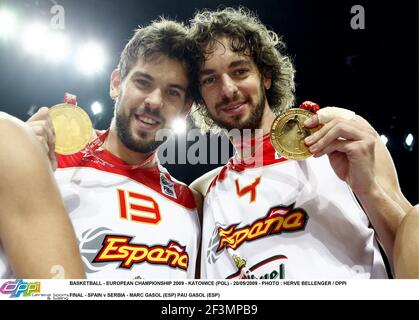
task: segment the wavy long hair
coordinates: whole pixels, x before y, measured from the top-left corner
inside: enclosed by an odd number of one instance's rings
[[[191,116],[197,126],[203,131],[219,132],[221,128],[211,119],[200,92],[199,71],[207,55],[211,53],[212,46],[220,37],[227,37],[230,41],[230,48],[233,52],[249,55],[254,61],[262,75],[268,75],[272,81],[271,88],[265,92],[270,107],[275,114],[279,114],[293,106],[295,98],[294,96],[295,86],[294,80],[295,72],[291,59],[285,53],[285,44],[277,34],[262,24],[258,17],[247,8],[239,7],[238,9],[232,8],[226,8],[215,11],[206,10],[196,13],[193,19],[191,19],[189,32],[191,57],[193,61],[193,68],[191,86],[192,93],[195,102],[191,111]]]

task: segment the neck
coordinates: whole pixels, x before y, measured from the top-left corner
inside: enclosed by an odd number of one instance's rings
[[[276,117],[275,115],[267,103],[266,101],[266,104],[264,112],[261,123],[261,128],[263,131],[263,135],[270,133],[271,127]]]
[[[240,159],[244,160],[255,157],[256,152],[260,151],[263,144],[263,139],[265,135],[270,133],[271,128],[272,124],[276,117],[266,101],[264,112],[262,118],[260,127],[254,130],[248,130],[247,134],[246,131],[242,131],[240,135],[230,135],[229,138],[235,149]]]
[[[144,161],[151,156],[154,152],[146,153],[141,153],[133,151],[127,148],[118,137],[116,126],[113,120],[110,128],[109,133],[104,143],[103,147],[107,149],[111,153],[130,165],[136,165]],[[144,168],[150,167],[156,164],[157,161],[156,158],[144,165]]]

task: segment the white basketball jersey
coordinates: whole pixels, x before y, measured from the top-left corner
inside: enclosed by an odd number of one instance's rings
[[[132,169],[106,150],[98,149],[94,154],[84,151],[73,155],[57,157],[59,166],[55,174],[65,205],[75,229],[84,266],[88,278],[194,278],[200,229],[196,207],[193,195],[187,186],[174,181],[163,167],[159,165],[146,169]]]
[[[358,203],[349,187],[336,176],[326,157],[312,158],[302,161],[287,160],[277,155],[270,142],[269,138],[265,137],[263,145],[263,164],[259,166],[248,166],[232,158],[212,182],[204,201],[204,221],[203,228],[201,273],[203,278],[262,278],[266,279],[325,278],[387,278],[385,266],[366,215]]]

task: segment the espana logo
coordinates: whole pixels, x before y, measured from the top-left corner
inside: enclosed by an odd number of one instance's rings
[[[22,280],[16,280],[14,281],[8,281],[3,284],[0,288],[0,293],[5,294],[10,294],[11,299],[12,298],[17,298],[21,296],[26,297],[31,296],[35,293],[40,293],[41,282],[26,282]]]

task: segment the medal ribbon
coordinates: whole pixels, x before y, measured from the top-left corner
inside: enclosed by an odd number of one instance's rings
[[[64,95],[64,103],[70,104],[76,106],[77,106],[77,96],[66,92]]]

